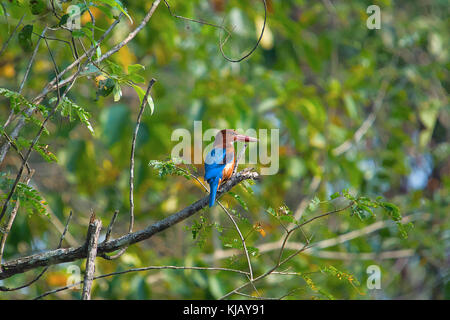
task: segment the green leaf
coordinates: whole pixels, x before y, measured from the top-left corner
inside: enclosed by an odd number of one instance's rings
[[[339,270],[333,266],[326,266],[322,268],[320,268],[320,272],[328,274],[338,279],[339,280],[343,280],[347,281],[350,285],[352,285],[355,290],[360,294],[363,294],[358,290],[357,286],[360,286],[360,282],[351,274],[349,273],[343,272]]]
[[[159,175],[161,178],[166,176],[169,175],[175,175],[182,176],[189,180],[191,179],[191,176],[185,171],[190,172],[188,168],[187,168],[183,170],[176,165],[172,159],[167,161],[151,160],[148,165],[159,171]]]
[[[135,83],[143,83],[145,82],[145,78],[142,76],[138,74],[134,74],[136,73],[132,74],[129,74],[127,78],[131,81]]]
[[[35,109],[39,107],[38,106],[28,101],[27,99],[17,92],[4,88],[0,88],[0,96],[3,96],[7,98],[10,98],[11,106],[16,114],[20,112],[20,105],[26,106],[27,108],[31,108]],[[42,111],[44,109],[42,108],[38,108]]]
[[[128,79],[133,82],[138,83],[143,83],[145,82],[145,78],[141,75],[138,73],[145,70],[145,67],[139,64],[136,64],[128,66],[128,72],[127,79]]]
[[[104,140],[107,147],[111,147],[113,145],[117,143],[123,138],[123,134],[127,129],[131,122],[130,117],[130,113],[129,109],[126,105],[120,104],[116,104],[103,110],[100,117],[101,121],[102,131],[102,136]]]
[[[71,16],[68,14],[64,14],[61,18],[58,24],[58,26],[61,26],[59,27],[66,25],[69,17]]]
[[[243,208],[244,210],[248,211],[248,207],[246,203],[239,195],[234,193],[230,191],[229,194],[238,201]]]
[[[25,25],[18,34],[19,45],[20,45],[23,50],[27,52],[32,50],[32,44],[31,37],[33,30],[33,25]]]
[[[35,211],[43,215],[50,216],[46,209],[47,202],[43,200],[41,196],[38,191],[24,183],[19,182],[13,195],[13,200],[21,202],[21,207],[24,207],[29,215],[32,215]],[[0,173],[0,188],[3,192],[0,193],[0,199],[7,196],[8,192],[6,191],[11,189],[14,180],[7,177],[6,173]]]
[[[396,224],[401,236],[404,238],[408,238],[408,231],[413,228],[413,224],[412,223],[402,224],[401,219],[402,221],[402,215],[400,214],[400,210],[395,204],[387,202],[379,202],[380,205],[384,210]]]
[[[93,5],[102,11],[108,18],[113,19],[114,17],[114,16],[111,10],[111,7],[107,5]]]
[[[277,214],[273,208],[271,207],[270,207],[266,209],[266,213],[267,212],[271,215],[276,218],[278,218]]]
[[[120,100],[122,96],[122,91],[120,86],[118,82],[116,82],[114,88],[113,93],[114,97],[114,101],[116,102]]]
[[[45,10],[46,9],[46,5],[44,1],[42,0],[30,0],[30,8],[33,15],[37,15],[42,14]]]
[[[80,106],[69,100],[66,96],[59,104],[57,108],[61,111],[61,115],[67,117],[68,115],[70,122],[71,120],[72,122],[74,113],[76,114],[76,115],[82,124],[83,123],[86,127],[91,133],[92,134],[94,134],[94,130],[90,122],[89,123],[89,119],[91,116],[89,112],[88,112]],[[52,98],[49,103],[54,103],[56,99],[57,98]]]
[[[348,114],[351,119],[357,119],[358,116],[357,109],[356,105],[351,94],[345,94],[344,97],[344,99],[346,110]]]
[[[132,24],[133,22],[133,21],[131,17],[129,15],[126,10],[123,6],[121,2],[118,0],[97,0],[100,2],[110,5],[111,7],[119,9],[130,21]]]
[[[119,65],[111,61],[107,60],[107,62],[111,72],[111,74],[116,76],[119,77],[123,76],[124,73],[122,67]]]
[[[115,85],[115,81],[114,80],[110,78],[105,78],[107,79],[101,80],[99,81],[98,86],[97,95],[105,97],[112,93],[114,89]]]
[[[313,211],[316,210],[320,203],[320,199],[316,196],[313,197],[315,198],[313,198],[308,206],[309,210]]]
[[[37,143],[33,145],[33,149],[39,153],[47,162],[56,162],[58,161],[56,156],[48,149],[48,145],[46,145]],[[28,140],[21,137],[18,137],[15,142],[15,143],[19,150],[25,148],[29,148],[32,142],[31,140]]]
[[[132,64],[134,65],[130,65],[129,64],[128,69],[127,68],[129,74],[138,73],[141,71],[145,70],[145,67],[143,65],[137,64]]]
[[[333,200],[341,196],[340,192],[336,192],[330,196],[330,200]]]
[[[142,104],[142,100],[144,99],[145,95],[145,91],[140,87],[136,85],[132,84],[133,87],[137,93],[141,104]],[[154,103],[152,98],[150,94],[149,94],[147,98],[147,102],[150,108],[151,112],[152,115],[154,111]]]
[[[80,75],[86,76],[89,75],[95,75],[101,73],[101,72],[96,66],[91,63],[87,65],[84,70],[80,72]]]
[[[23,110],[21,110],[20,106],[25,106],[25,109],[31,109],[40,111],[43,116],[46,117],[47,113],[45,106],[41,105],[36,105],[28,101],[27,99],[17,92],[12,91],[4,88],[0,88],[0,96],[4,96],[10,99],[11,108],[15,114],[21,114],[25,118],[27,122],[30,122],[36,124],[36,126],[41,127],[43,123],[36,117],[34,113],[28,114]],[[44,127],[44,132],[48,135],[48,130]]]
[[[40,144],[38,145],[34,145],[34,150],[35,150],[48,162],[56,162],[58,161],[57,158],[53,153],[48,150],[48,145],[44,145]]]
[[[76,29],[72,31],[72,34],[73,38],[77,39],[78,38],[84,37],[86,35],[84,31],[81,29]]]

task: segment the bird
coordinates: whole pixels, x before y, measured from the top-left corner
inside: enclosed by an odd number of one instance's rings
[[[237,141],[250,142],[254,142],[258,141],[256,138],[239,134],[235,131],[231,129],[224,129],[219,131],[215,137],[213,148],[205,159],[205,173],[204,178],[208,183],[210,187],[209,203],[209,207],[214,206],[217,191],[221,183],[232,177],[236,162],[236,156],[233,144]]]

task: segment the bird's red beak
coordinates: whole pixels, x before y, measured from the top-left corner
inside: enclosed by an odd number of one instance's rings
[[[239,134],[235,136],[235,140],[237,141],[252,142],[257,142],[258,140],[257,138],[251,137],[250,136],[240,135]]]

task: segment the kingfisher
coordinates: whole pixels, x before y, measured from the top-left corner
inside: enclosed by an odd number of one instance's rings
[[[252,137],[238,134],[236,131],[229,129],[220,130],[216,136],[213,148],[206,158],[205,161],[205,179],[208,183],[210,187],[209,203],[209,207],[214,206],[217,191],[221,183],[227,180],[232,176],[236,163],[236,156],[233,144],[237,141],[254,142],[258,141],[257,139]]]

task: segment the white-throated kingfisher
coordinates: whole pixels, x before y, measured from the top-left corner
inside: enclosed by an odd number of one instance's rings
[[[213,148],[206,158],[205,161],[205,179],[208,183],[210,187],[209,203],[209,207],[214,206],[217,191],[221,183],[228,179],[232,176],[236,163],[236,156],[233,144],[237,141],[254,142],[259,141],[255,138],[239,134],[235,131],[230,129],[223,129],[216,136]]]

